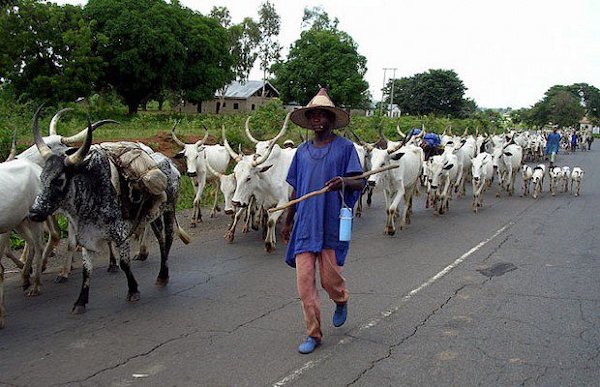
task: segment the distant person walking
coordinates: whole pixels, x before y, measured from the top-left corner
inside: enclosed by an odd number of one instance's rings
[[[554,127],[552,132],[547,136],[546,155],[548,155],[550,160],[550,168],[554,167],[554,163],[557,152],[558,153],[560,145],[561,135],[557,132],[558,128]]]
[[[347,319],[349,294],[341,273],[349,247],[349,242],[339,241],[340,210],[344,204],[352,209],[364,185],[364,179],[350,181],[347,177],[364,173],[352,142],[335,134],[333,130],[347,126],[350,118],[344,110],[335,107],[325,89],[321,89],[306,107],[294,111],[290,118],[295,124],[313,131],[315,136],[298,147],[288,172],[287,181],[293,188],[292,199],[320,189],[327,185],[332,190],[324,194],[312,197],[291,207],[288,212],[284,226],[281,232],[282,240],[288,244],[285,260],[288,265],[296,268],[297,286],[303,309],[306,327],[307,337],[298,347],[298,351],[303,354],[311,353],[320,345],[322,338],[319,297],[316,285],[316,267],[318,262],[320,281],[323,288],[336,305],[332,323],[336,327],[342,326]]]
[[[574,129],[571,134],[570,147],[572,152],[575,152],[577,147],[577,133]]]

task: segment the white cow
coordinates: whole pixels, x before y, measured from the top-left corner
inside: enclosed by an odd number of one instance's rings
[[[560,184],[563,188],[563,192],[567,192],[569,191],[569,187],[568,187],[571,175],[571,171],[569,166],[565,166],[563,167],[562,168],[562,174],[563,172],[562,178],[560,182]]]
[[[481,152],[472,161],[472,165],[471,169],[473,190],[473,199],[472,208],[475,213],[477,213],[479,208],[483,206],[483,197],[488,187],[491,186],[491,182],[493,177],[493,159],[492,155],[486,152]]]
[[[290,113],[286,117],[281,131],[276,137],[269,141],[269,145],[264,153],[250,156],[243,156],[238,154],[230,147],[226,137],[224,125],[222,129],[225,147],[237,163],[234,169],[236,188],[233,198],[233,205],[237,207],[248,207],[252,195],[265,210],[275,206],[281,206],[287,203],[293,189],[286,181],[287,174],[293,158],[293,152],[283,152],[276,142],[284,134],[287,129]],[[276,235],[275,231],[276,223],[282,212],[277,211],[268,215],[267,228],[265,240],[265,247],[268,252],[274,251],[276,243]]]
[[[29,210],[41,189],[40,177],[42,169],[34,163],[24,160],[14,160],[8,162],[0,163],[0,252],[4,252],[9,242],[9,232],[14,229],[23,237],[28,244],[29,253],[24,267],[22,271],[23,287],[27,288],[29,284],[29,274],[33,264],[34,284],[27,294],[31,296],[39,294],[43,248],[43,224],[28,221]],[[0,263],[0,329],[4,326],[5,310],[3,304],[3,288],[4,268]]]
[[[580,167],[574,167],[571,173],[571,193],[573,193],[573,189],[575,185],[576,187],[576,191],[575,196],[579,196],[580,194],[581,183],[583,178],[584,172]]]
[[[178,139],[175,132],[178,121],[173,127],[171,132],[173,141],[183,149],[174,158],[185,158],[187,167],[187,175],[192,179],[194,187],[195,193],[192,212],[191,227],[196,227],[197,222],[201,222],[202,218],[200,202],[204,188],[208,180],[215,179],[217,180],[215,175],[207,169],[206,160],[210,161],[213,170],[220,173],[224,173],[230,161],[230,156],[225,147],[218,144],[214,145],[204,145],[208,136],[207,130],[204,138],[193,144],[187,144]],[[215,190],[214,204],[209,217],[214,217],[216,213],[219,209],[217,204],[218,198],[218,190]]]
[[[538,195],[542,192],[543,188],[543,182],[545,175],[546,171],[546,167],[544,164],[540,164],[533,168],[532,176],[533,192],[532,197],[537,200]]]
[[[554,167],[549,170],[550,184],[550,191],[552,196],[555,196],[556,192],[556,189],[559,183],[563,177],[563,171],[561,167]]]
[[[431,189],[433,193],[436,212],[438,214],[442,214],[449,209],[449,201],[452,195],[452,191],[456,184],[459,171],[457,165],[458,161],[456,156],[453,152],[453,148],[448,148],[440,155],[433,156],[431,159]]]
[[[372,186],[381,186],[385,196],[387,218],[384,230],[384,234],[391,235],[395,235],[395,218],[399,208],[400,202],[403,198],[405,204],[401,213],[400,230],[410,223],[410,218],[412,211],[412,199],[416,189],[424,159],[424,154],[422,148],[414,145],[405,146],[403,142],[395,146],[389,147],[385,150],[372,148],[371,155],[371,162],[374,169],[380,168],[389,165],[399,165],[398,168],[390,170],[370,176],[367,183]]]
[[[522,147],[516,144],[515,145],[512,141],[503,146],[499,146],[494,149],[493,155],[494,169],[497,171],[499,179],[499,190],[495,196],[500,197],[500,191],[503,187],[511,197],[514,193],[515,181],[518,171],[521,167],[522,161]]]
[[[522,177],[522,192],[521,197],[526,196],[529,194],[530,190],[530,185],[533,175],[533,168],[528,165],[524,164],[522,167],[521,173]]]
[[[465,197],[465,189],[467,178],[471,172],[472,160],[477,154],[478,150],[475,138],[473,136],[469,136],[465,139],[460,140],[460,145],[456,144],[455,147],[455,152],[457,159],[459,170],[459,174],[457,180],[457,185],[456,189],[458,190],[459,197]]]

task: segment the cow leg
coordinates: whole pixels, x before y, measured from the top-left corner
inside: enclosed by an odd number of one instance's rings
[[[22,236],[27,235],[28,242],[30,245],[30,257],[28,257],[28,262],[32,264],[33,270],[33,285],[26,295],[29,296],[36,296],[40,294],[42,265],[43,237],[43,223],[39,223],[26,220],[17,228]]]
[[[166,249],[166,244],[164,235],[163,230],[163,222],[161,218],[159,218],[154,221],[151,224],[152,229],[158,241],[161,258],[160,270],[155,283],[156,286],[162,287],[166,286],[169,280],[169,273],[167,263],[168,257],[168,253]]]
[[[210,218],[214,218],[216,216],[217,212],[221,211],[221,209],[218,204],[219,195],[220,187],[220,181],[218,178],[217,180],[214,195],[214,201],[212,209],[210,214]]]
[[[240,220],[247,208],[239,208],[234,217],[233,220],[232,224],[224,236],[225,240],[230,243],[233,242],[235,234],[235,229],[239,220]]]
[[[68,224],[67,251],[67,252],[63,261],[63,267],[55,279],[54,283],[63,283],[67,281],[72,269],[73,260],[74,254],[77,248],[76,233],[73,226],[70,221]]]
[[[60,229],[58,224],[58,220],[56,215],[52,215],[45,223],[47,227],[49,234],[48,240],[44,251],[42,265],[42,271],[46,271],[47,262],[50,255],[58,245],[60,241]]]
[[[355,217],[359,218],[362,214],[362,202],[364,191],[364,189],[363,189],[360,194],[358,201]]]
[[[4,255],[10,259],[20,270],[22,270],[24,266],[24,264],[20,259],[16,257],[14,253],[9,247],[5,247],[4,249],[5,250],[0,250],[0,261],[2,257],[2,251]],[[2,236],[4,235],[3,233]]]
[[[119,254],[119,265],[121,269],[125,274],[127,279],[128,289],[127,301],[132,302],[138,301],[140,299],[140,295],[137,282],[134,277],[130,267],[130,256],[129,258],[130,250],[129,241],[125,241],[116,247]]]
[[[148,257],[149,253],[147,248],[146,241],[149,232],[149,228],[147,225],[144,227],[144,231],[141,234],[137,239],[138,245],[138,252],[134,255],[133,260],[145,261]],[[116,265],[116,260],[115,262],[115,267]]]
[[[192,218],[190,227],[195,228],[198,222],[201,221],[201,208],[200,204],[202,192],[203,192],[204,184],[196,180],[195,192],[194,201],[193,199]]]
[[[265,242],[265,248],[267,252],[271,253],[275,250],[276,242],[276,227],[277,221],[281,215],[283,211],[276,211],[276,212],[269,214],[267,220],[267,232]],[[277,202],[277,208],[285,204],[285,202]]]
[[[113,243],[108,241],[107,246],[108,244],[109,258],[109,265],[106,272],[115,273],[119,271],[118,266],[116,260],[115,247]]]
[[[0,329],[5,328],[5,321],[6,311],[4,305],[4,268],[1,262],[2,255],[7,247],[9,239],[9,233],[0,234]]]
[[[367,186],[367,193],[368,191],[367,200],[367,206],[370,207],[371,207],[372,201],[372,193],[373,195],[374,188],[370,186]]]
[[[83,262],[82,273],[82,285],[79,296],[74,305],[72,310],[72,314],[80,314],[85,313],[87,305],[89,301],[89,290],[92,272],[93,272],[93,263],[95,256],[96,258],[97,253],[84,248],[82,251],[82,258]]]

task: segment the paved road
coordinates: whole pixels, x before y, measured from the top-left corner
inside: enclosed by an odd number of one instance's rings
[[[271,255],[264,253],[258,232],[238,236],[233,244],[225,244],[221,237],[227,220],[224,216],[208,220],[192,232],[195,238],[191,246],[175,245],[171,258],[171,283],[164,290],[152,286],[159,267],[155,252],[146,263],[135,262],[133,269],[141,286],[142,298],[137,304],[125,303],[126,285],[124,275],[105,273],[106,263],[101,261],[94,274],[88,313],[77,317],[68,314],[81,286],[78,270],[67,284],[52,284],[53,273],[45,274],[43,294],[27,300],[20,291],[15,273],[7,276],[6,304],[9,314],[6,328],[0,332],[0,385],[31,386],[68,385],[101,386],[246,386],[269,385],[328,386],[441,385],[598,385],[600,376],[600,264],[597,259],[600,243],[596,237],[600,204],[599,152],[562,155],[558,161],[571,166],[580,165],[587,171],[581,198],[562,193],[552,198],[547,191],[538,199],[487,195],[485,207],[477,216],[470,211],[470,198],[452,202],[450,213],[439,218],[423,208],[422,199],[417,200],[413,224],[393,237],[383,236],[384,216],[380,195],[362,219],[357,219],[345,274],[351,294],[349,321],[342,328],[333,328],[328,321],[334,305],[322,294],[325,342],[314,354],[303,356],[295,351],[304,334],[302,314],[295,287],[295,273],[282,262],[283,246]]]

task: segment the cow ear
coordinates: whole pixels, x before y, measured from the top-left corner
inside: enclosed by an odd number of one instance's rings
[[[504,155],[508,156],[512,156],[512,153],[510,152],[504,152]]]
[[[264,167],[263,167],[258,171],[261,173],[265,172],[273,166],[274,165],[269,165]]]
[[[449,164],[443,167],[444,170],[449,170],[453,168],[454,166],[454,164]]]
[[[402,157],[403,157],[405,153],[398,153],[394,154],[390,156],[392,160],[398,160]]]
[[[179,152],[172,157],[175,159],[179,159],[184,157],[184,152],[182,151],[180,152]]]

